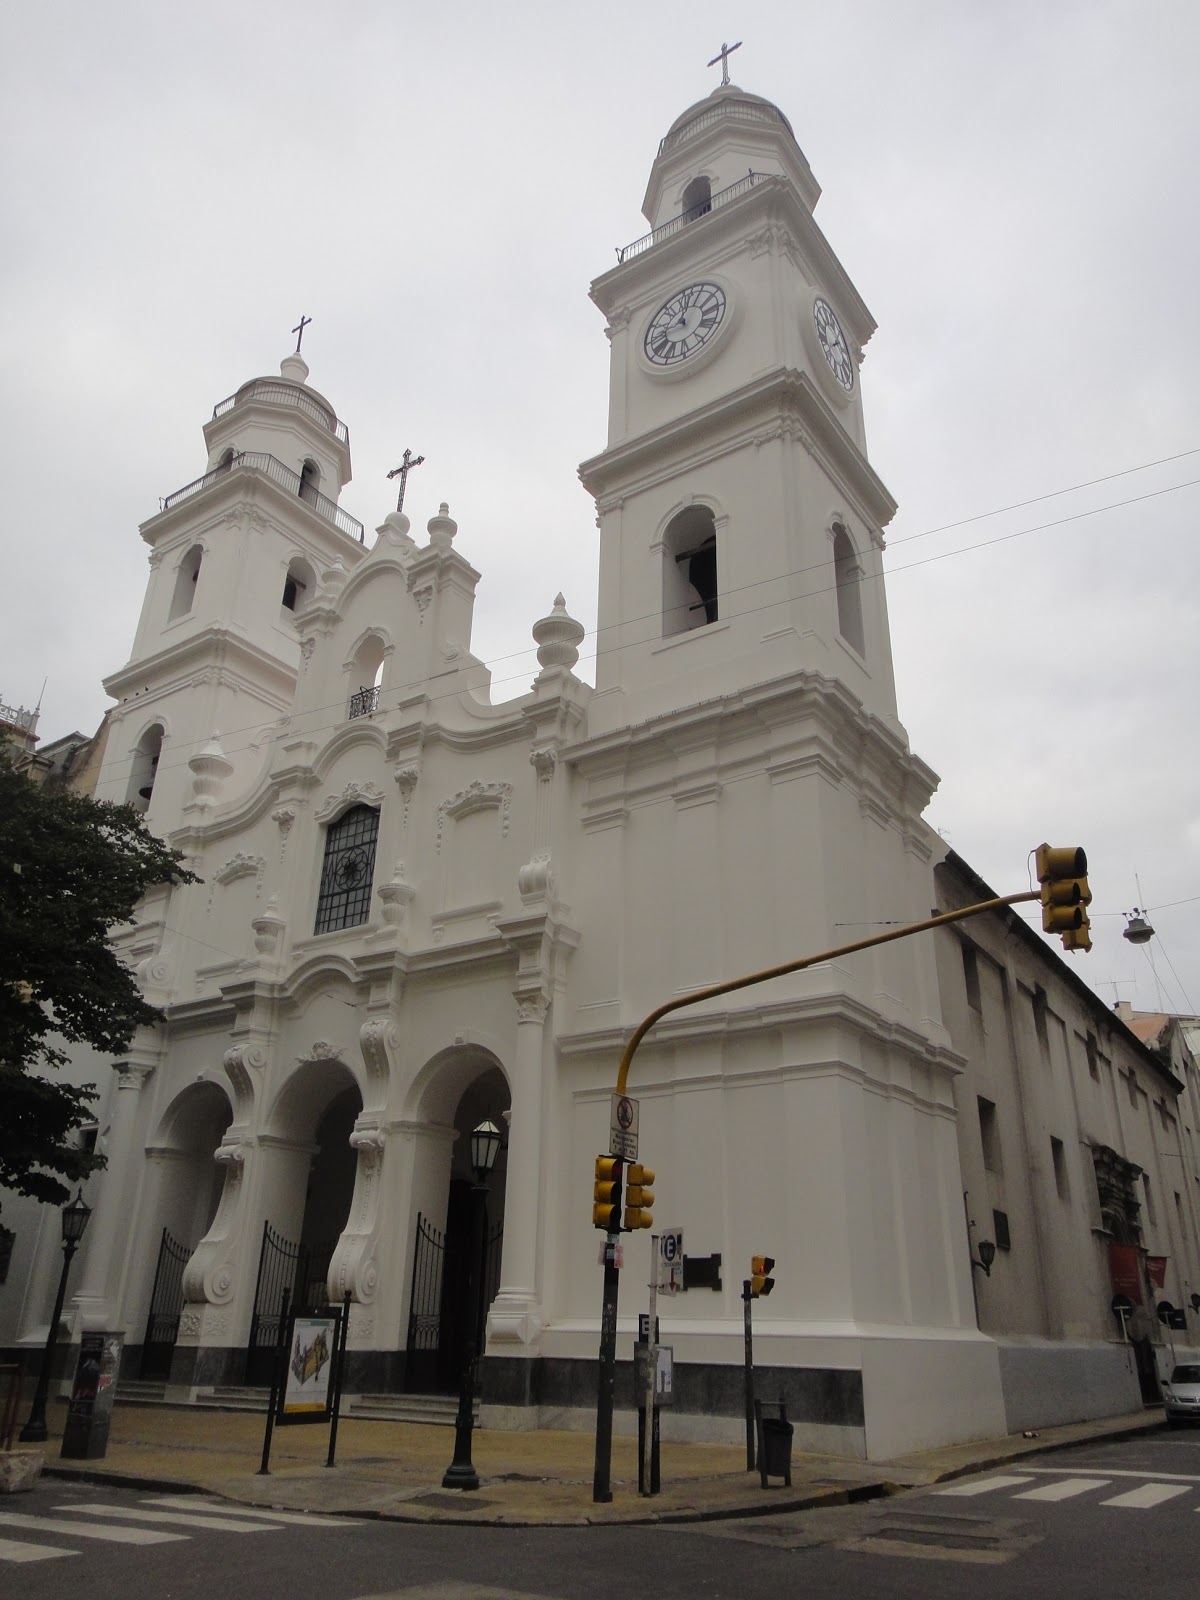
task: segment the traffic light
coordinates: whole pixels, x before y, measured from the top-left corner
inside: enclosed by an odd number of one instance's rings
[[[753,1298],[764,1297],[770,1294],[774,1287],[775,1280],[769,1275],[773,1270],[776,1259],[763,1255],[754,1255],[752,1259],[750,1283],[750,1293]]]
[[[1085,850],[1078,847],[1051,847],[1044,843],[1036,849],[1036,869],[1041,888],[1043,931],[1060,934],[1066,951],[1090,951],[1092,945],[1086,907],[1092,898],[1086,875],[1087,863]]]
[[[622,1179],[622,1162],[620,1158],[609,1156],[597,1156],[595,1163],[593,1225],[608,1232],[617,1232],[620,1225]]]
[[[624,1229],[630,1231],[652,1227],[653,1217],[650,1208],[655,1200],[652,1187],[655,1177],[654,1171],[639,1163],[631,1163],[627,1169],[624,1214]]]

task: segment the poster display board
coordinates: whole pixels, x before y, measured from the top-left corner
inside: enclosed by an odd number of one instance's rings
[[[280,1425],[329,1422],[332,1413],[334,1389],[333,1380],[341,1315],[339,1311],[331,1309],[327,1313],[294,1315],[290,1320],[288,1332],[288,1353],[285,1380],[280,1390],[276,1420]]]

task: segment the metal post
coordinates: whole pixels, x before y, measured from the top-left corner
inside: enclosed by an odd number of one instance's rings
[[[607,1503],[612,1501],[611,1479],[612,1428],[615,1387],[615,1367],[619,1277],[616,1259],[619,1242],[619,1229],[607,1232],[604,1250],[604,1276],[599,1359],[597,1414],[593,1499],[594,1503]]]
[[[281,1292],[279,1327],[272,1366],[272,1379],[260,1466],[257,1475],[269,1475],[269,1462],[275,1415],[280,1396],[286,1388],[286,1364],[289,1341],[288,1314],[290,1291],[285,1287]]]
[[[642,1446],[643,1450],[641,1479],[642,1493],[648,1496],[654,1493],[652,1465],[658,1347],[657,1310],[657,1283],[660,1239],[658,1235],[651,1234],[652,1277],[649,1286],[650,1290],[645,1389],[643,1400],[646,1424],[643,1431]]]
[[[459,1401],[455,1424],[455,1443],[454,1456],[442,1479],[442,1487],[474,1490],[479,1488],[479,1478],[472,1460],[475,1378],[480,1331],[479,1327],[483,1280],[486,1274],[486,1185],[474,1183],[470,1191],[471,1214],[463,1314],[462,1358]]]
[[[747,1278],[743,1284],[745,1367],[745,1402],[746,1426],[747,1470],[753,1471],[755,1467],[755,1425],[751,1307],[752,1303],[751,1281]]]
[[[333,1378],[332,1415],[326,1468],[334,1466],[337,1435],[341,1401],[351,1294],[348,1290],[344,1296],[335,1353],[336,1362]]]
[[[68,1240],[63,1242],[64,1260],[42,1362],[29,1417],[18,1437],[21,1442],[42,1442],[47,1439],[48,1433],[45,1415],[53,1356],[62,1312],[69,1269],[78,1241]]]

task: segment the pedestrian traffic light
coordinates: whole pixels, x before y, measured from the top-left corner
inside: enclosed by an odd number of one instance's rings
[[[750,1284],[750,1293],[753,1298],[764,1297],[770,1294],[774,1287],[775,1281],[769,1274],[773,1271],[776,1259],[763,1255],[754,1255],[752,1261]]]
[[[593,1225],[608,1232],[618,1232],[620,1224],[622,1179],[622,1162],[620,1158],[609,1156],[597,1156],[595,1163]]]
[[[652,1187],[655,1177],[654,1171],[639,1163],[631,1163],[627,1169],[624,1214],[624,1229],[630,1231],[652,1227],[653,1217],[650,1208],[655,1200]]]
[[[1078,847],[1052,847],[1044,843],[1036,849],[1036,869],[1041,888],[1043,931],[1061,935],[1065,950],[1089,952],[1092,947],[1086,907],[1092,898],[1086,875],[1087,863],[1085,850]]]

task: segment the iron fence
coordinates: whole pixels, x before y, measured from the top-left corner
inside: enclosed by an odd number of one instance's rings
[[[227,413],[241,402],[256,400],[295,407],[330,432],[340,441],[348,444],[348,428],[329,409],[323,406],[310,394],[290,384],[271,379],[259,379],[245,385],[234,394],[219,402],[213,409],[213,421]]]
[[[718,209],[748,190],[758,181],[772,175],[759,173],[750,170],[746,176],[714,194],[708,202],[701,206],[695,206],[626,246],[616,248],[618,263],[622,263],[653,247],[689,226],[704,216]]]

